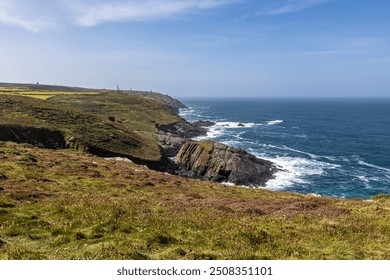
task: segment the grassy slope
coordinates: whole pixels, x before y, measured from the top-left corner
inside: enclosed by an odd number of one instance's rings
[[[160,101],[138,95],[126,93],[127,92],[105,92],[104,94],[94,95],[80,95],[76,94],[66,95],[57,95],[49,99],[49,102],[73,107],[95,115],[104,117],[113,116],[125,126],[132,131],[153,132],[153,133],[157,132],[155,125],[158,124],[168,124],[179,121],[179,117],[175,114]]]
[[[390,199],[387,195],[378,196],[372,201],[322,198],[289,193],[224,186],[207,182],[186,179],[152,171],[130,163],[100,158],[79,152],[68,150],[55,151],[35,148],[27,145],[0,142],[0,259],[7,259],[390,259]]]
[[[10,86],[6,87],[0,85],[0,94],[14,95],[17,96],[31,97],[45,100],[52,97],[59,95],[66,95],[70,93],[69,91],[61,90],[48,90],[50,89],[43,90],[31,89],[24,87],[16,87]],[[73,91],[72,94],[79,95],[79,94],[88,95],[93,95],[101,93],[97,91]]]
[[[156,132],[155,124],[157,120],[164,124],[177,121],[179,118],[175,115],[159,101],[139,96],[122,95],[115,93],[103,93],[101,94],[88,95],[76,94],[66,95],[60,94],[62,98],[56,99],[50,102],[13,95],[0,95],[0,124],[14,124],[26,126],[44,127],[64,132],[68,139],[72,138],[75,146],[83,149],[89,146],[96,147],[121,154],[150,161],[159,161],[161,157],[161,151],[154,138],[149,132]],[[113,116],[119,121],[115,122],[107,120],[107,116]]]

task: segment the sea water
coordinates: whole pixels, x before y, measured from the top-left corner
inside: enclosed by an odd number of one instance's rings
[[[274,190],[282,190],[336,197],[355,197],[368,198],[380,193],[390,194],[390,99],[212,99],[202,100],[183,100],[189,108],[180,110],[181,115],[189,121],[206,120],[216,122],[214,126],[210,127],[207,135],[196,140],[210,139],[222,142],[229,145],[242,148],[258,157],[270,160],[280,167],[283,171],[277,172],[275,178],[267,183],[266,188]]]

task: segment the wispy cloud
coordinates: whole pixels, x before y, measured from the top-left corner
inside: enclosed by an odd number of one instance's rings
[[[52,6],[50,1],[45,0],[38,2],[39,1],[27,0],[28,1],[16,0],[12,1],[0,0],[0,23],[16,26],[26,29],[32,32],[36,32],[40,31],[44,29],[51,29],[56,27],[56,22],[52,19],[50,19],[50,13]]]
[[[108,1],[89,0],[87,1],[72,1],[71,8],[77,24],[84,26],[94,26],[106,22],[140,21],[151,20],[166,18],[189,12],[195,10],[207,9],[214,8],[236,2],[238,1],[233,0],[152,0],[138,1],[134,0]]]
[[[300,52],[300,54],[305,55],[315,56],[350,55],[378,55],[388,55],[389,52],[390,40],[386,38],[376,37],[352,37],[348,38],[342,38],[334,39],[336,38],[322,39],[315,39],[311,38],[311,44],[316,41],[315,47],[310,50]]]
[[[33,32],[36,32],[47,29],[54,29],[61,25],[72,24],[87,27],[93,26],[108,22],[146,21],[167,18],[195,11],[216,8],[235,3],[241,2],[244,0],[146,0],[142,1],[138,0],[115,0],[109,1],[95,0],[0,0],[0,23],[17,26]]]
[[[5,11],[0,11],[0,22],[24,28],[32,32],[36,32],[41,31],[41,30],[50,28],[53,25],[50,23],[39,19],[35,20],[28,19],[13,15],[10,15],[6,13],[3,12]]]
[[[264,15],[266,16],[279,15],[297,12],[303,10],[308,9],[323,3],[331,1],[329,0],[286,0],[288,1],[283,1],[279,6],[267,8],[262,9],[257,12],[257,15]]]

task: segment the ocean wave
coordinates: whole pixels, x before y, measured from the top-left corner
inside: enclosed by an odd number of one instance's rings
[[[325,159],[331,161],[336,161],[339,159],[335,156],[327,156],[317,155],[303,151],[296,149],[291,148],[285,145],[281,146],[269,145],[267,145],[268,147],[276,149],[284,150],[293,152],[309,156],[310,157],[313,159]],[[335,166],[339,167],[341,166],[337,165]]]
[[[361,165],[373,168],[379,170],[384,171],[390,173],[390,169],[383,167],[368,163],[367,163],[362,160],[358,160],[358,164]]]
[[[213,139],[217,138],[225,133],[224,132],[224,131],[217,129],[210,127],[212,128],[208,128],[207,134],[205,136],[201,136],[194,138],[194,140],[199,141]]]
[[[288,156],[284,157],[268,158],[263,156],[263,158],[273,162],[283,170],[275,173],[275,178],[268,181],[266,185],[266,188],[274,190],[283,190],[290,187],[294,186],[295,184],[306,185],[310,185],[310,176],[322,176],[327,174],[326,169],[333,169],[341,167],[337,164],[329,163],[312,159],[293,157]],[[257,153],[256,156],[260,156]]]
[[[274,125],[278,124],[283,123],[283,120],[271,120],[273,121],[269,121],[265,124],[270,125]]]
[[[370,189],[372,188],[370,184],[370,182],[371,180],[365,176],[363,175],[357,175],[356,178],[362,182],[364,184],[365,188]]]
[[[257,124],[253,123],[237,122],[216,122],[213,126],[209,127],[207,127],[207,133],[205,136],[201,136],[194,139],[200,141],[201,140],[214,139],[219,137],[223,135],[229,135],[229,137],[232,137],[242,139],[240,136],[242,133],[235,131],[233,135],[228,132],[230,129],[249,128],[253,127]]]

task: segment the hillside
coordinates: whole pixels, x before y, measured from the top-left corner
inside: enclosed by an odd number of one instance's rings
[[[186,106],[178,100],[173,98],[168,95],[163,94],[156,92],[149,91],[129,90],[125,90],[115,91],[104,89],[95,89],[76,87],[55,85],[35,84],[11,83],[0,83],[0,94],[10,94],[14,95],[31,97],[43,99],[47,99],[56,96],[65,94],[70,95],[87,94],[89,95],[106,93],[113,92],[121,93],[129,95],[137,95],[143,97],[160,101],[169,106],[173,110],[177,113],[179,108],[185,108]]]
[[[71,150],[53,150],[41,149],[27,145],[0,142],[0,259],[390,259],[390,253],[390,196],[380,195],[369,201],[358,199],[335,199],[290,193],[232,187],[204,181],[192,180],[153,171],[126,161],[102,158]]]
[[[187,123],[174,113],[181,105],[171,98],[162,99],[161,94],[156,94],[157,98],[145,92],[135,94],[127,92],[99,91],[69,87],[15,84],[17,85],[2,84],[0,92],[0,140],[30,143],[40,147],[53,148],[74,148],[102,156],[120,156],[127,157],[140,164],[146,164],[151,168],[166,170],[170,169],[169,162],[156,140],[157,126],[162,125],[169,125],[180,122]]]

